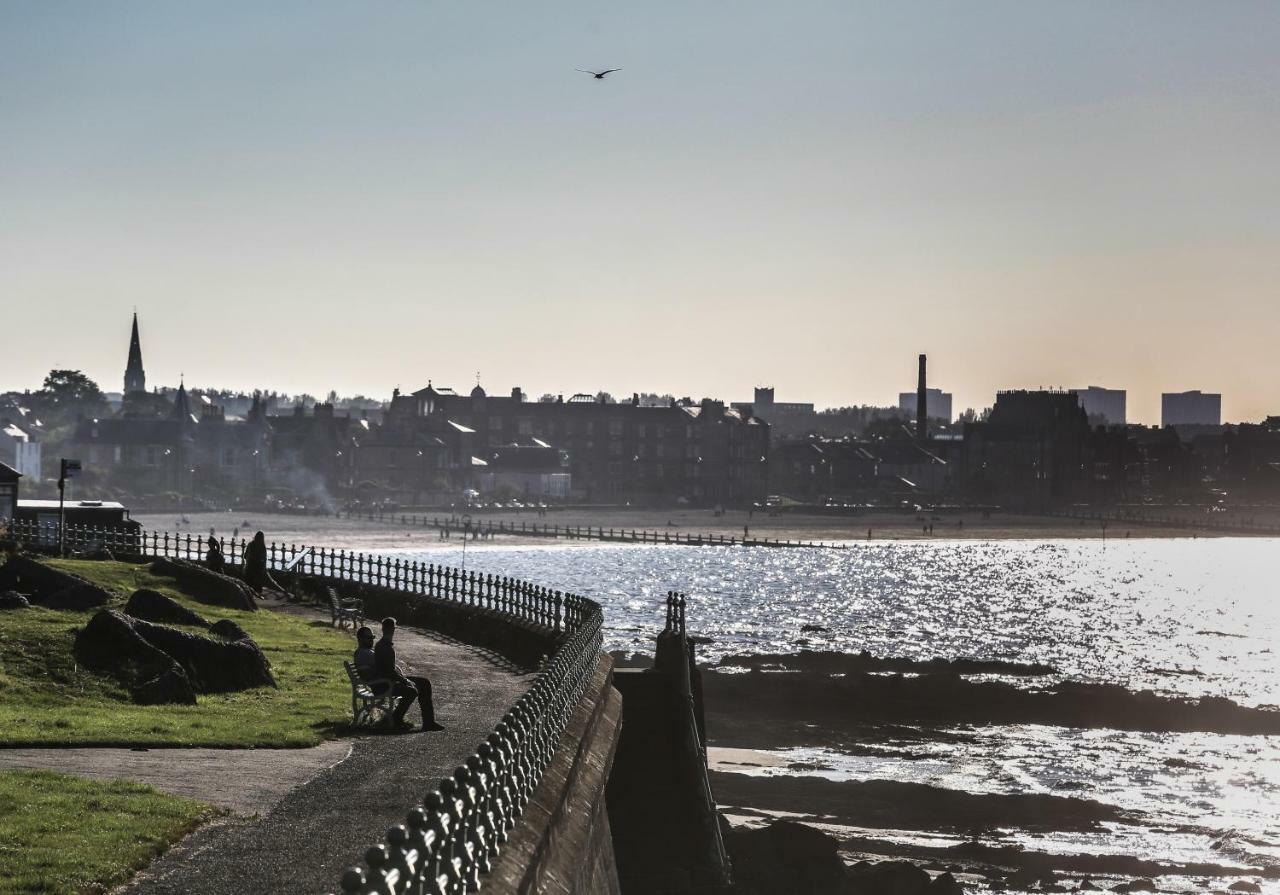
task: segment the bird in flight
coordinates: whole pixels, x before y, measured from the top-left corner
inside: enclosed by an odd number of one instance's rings
[[[614,68],[616,69],[609,69],[598,72],[587,70],[578,69],[577,71],[590,74],[596,79],[601,80],[608,74],[614,72],[622,70],[620,69]]]

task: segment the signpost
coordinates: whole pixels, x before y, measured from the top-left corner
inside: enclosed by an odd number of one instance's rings
[[[66,480],[80,477],[82,471],[81,462],[77,459],[60,458],[60,473],[58,481],[59,499],[59,530],[58,534],[59,556],[65,557],[65,488]]]

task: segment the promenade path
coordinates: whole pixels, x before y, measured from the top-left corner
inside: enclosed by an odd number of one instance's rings
[[[164,790],[198,798],[227,808],[231,813],[188,836],[117,892],[147,895],[274,893],[308,895],[335,891],[343,869],[358,862],[362,854],[472,752],[532,682],[532,674],[491,653],[427,631],[402,626],[396,636],[398,658],[410,674],[423,673],[432,679],[438,721],[446,728],[441,732],[368,735],[327,743],[313,749],[273,750],[155,749],[140,753],[124,749],[48,749],[0,750],[0,766],[50,768],[78,775],[135,779]],[[273,609],[321,618],[310,609],[276,603]],[[416,706],[408,714],[416,728],[419,718]]]

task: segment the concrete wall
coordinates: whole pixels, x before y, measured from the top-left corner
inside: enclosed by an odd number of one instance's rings
[[[612,660],[601,655],[594,675],[577,707],[562,743],[528,807],[512,832],[490,874],[484,878],[483,891],[513,895],[620,895],[605,795],[622,723],[622,697],[612,685]]]
[[[731,872],[707,771],[700,671],[695,668],[690,644],[684,634],[665,631],[658,638],[654,667],[646,670],[630,669],[618,671],[614,681],[625,703],[624,726],[607,794],[613,830],[619,879],[624,895],[704,895],[729,891]]]

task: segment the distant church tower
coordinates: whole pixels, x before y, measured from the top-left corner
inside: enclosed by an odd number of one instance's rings
[[[143,367],[139,336],[137,315],[135,311],[133,317],[131,338],[127,365],[124,378],[124,394],[145,393],[145,373]]]

